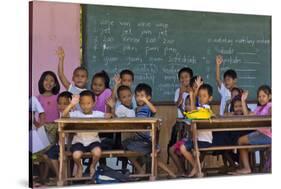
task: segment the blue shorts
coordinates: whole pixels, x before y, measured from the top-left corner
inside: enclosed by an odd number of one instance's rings
[[[188,139],[188,140],[184,142],[184,145],[187,151],[191,151],[194,147],[194,145],[192,139]],[[207,142],[201,141],[197,141],[198,143],[198,147],[201,148],[207,148],[212,146],[214,144]]]
[[[60,145],[56,144],[54,145],[45,153],[48,157],[50,159],[54,160],[58,160],[59,156],[59,150],[60,152],[59,147],[59,146]]]
[[[272,140],[271,142],[271,138],[258,131],[254,131],[256,132],[253,132],[247,135],[248,137],[249,144],[254,145],[260,145],[267,144],[271,144]]]
[[[79,151],[82,151],[83,153],[86,152],[91,152],[93,149],[98,147],[101,148],[101,143],[99,142],[94,142],[88,145],[89,146],[85,146],[81,143],[78,143],[72,144],[71,149],[70,148],[71,152]]]

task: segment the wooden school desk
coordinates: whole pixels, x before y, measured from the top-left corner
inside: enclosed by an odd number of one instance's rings
[[[194,144],[194,148],[196,159],[196,161],[199,171],[198,177],[203,177],[200,160],[200,151],[207,151],[224,150],[245,149],[249,149],[270,148],[272,145],[233,145],[219,146],[215,146],[207,148],[199,148],[197,140],[198,131],[237,131],[256,130],[260,128],[271,128],[271,116],[220,116],[222,117],[217,117],[206,120],[180,120],[191,123],[192,131],[193,131],[192,136]]]
[[[62,118],[55,121],[58,125],[59,139],[60,150],[59,163],[60,161],[59,170],[59,178],[57,184],[59,187],[65,184],[67,180],[71,180],[71,178],[67,178],[66,173],[67,172],[65,148],[65,135],[69,133],[88,132],[108,133],[129,132],[150,132],[152,144],[151,169],[150,179],[153,180],[157,177],[157,167],[156,136],[157,130],[160,126],[161,119],[157,118],[114,118],[110,119],[96,118]],[[111,154],[110,157],[115,156]]]

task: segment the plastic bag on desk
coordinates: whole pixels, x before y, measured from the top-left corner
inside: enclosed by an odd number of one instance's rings
[[[199,108],[198,110],[194,110],[189,112],[184,112],[184,114],[188,119],[193,120],[202,120],[209,119],[213,116],[213,112],[210,109],[206,108]]]

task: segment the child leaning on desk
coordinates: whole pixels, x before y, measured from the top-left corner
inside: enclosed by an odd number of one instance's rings
[[[254,112],[250,112],[247,108],[247,105],[246,100],[248,96],[248,92],[247,91],[243,93],[241,98],[242,102],[243,114],[246,115],[261,115],[259,116],[267,115],[271,115],[272,106],[271,101],[271,89],[270,87],[266,85],[261,85],[257,91],[258,105]],[[252,145],[256,145],[271,144],[271,140],[272,134],[271,129],[269,129],[261,128],[256,131],[251,133],[247,135],[245,135],[239,138],[238,143],[240,145],[245,145],[249,144]],[[251,173],[251,170],[249,162],[248,149],[241,149],[239,150],[240,156],[240,160],[243,167],[243,168],[236,170],[235,174],[247,174]]]

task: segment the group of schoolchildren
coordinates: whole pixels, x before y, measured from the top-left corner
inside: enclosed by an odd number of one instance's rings
[[[83,67],[78,67],[73,71],[72,82],[70,82],[64,73],[64,51],[61,47],[57,49],[58,63],[58,76],[62,84],[66,91],[60,93],[60,85],[57,77],[55,73],[51,71],[44,72],[41,76],[38,85],[40,95],[36,97],[32,97],[32,112],[39,114],[38,118],[31,120],[35,128],[44,127],[48,135],[51,145],[45,150],[43,155],[49,168],[58,176],[58,164],[59,150],[57,132],[57,125],[53,122],[59,118],[102,118],[125,117],[153,117],[157,111],[156,107],[151,103],[152,95],[152,89],[148,84],[142,83],[138,84],[134,90],[131,89],[134,81],[134,73],[130,70],[123,70],[118,74],[114,76],[114,88],[110,89],[110,79],[105,71],[98,72],[92,77],[91,84],[91,90],[85,89],[88,82],[88,71]],[[216,56],[216,78],[218,90],[221,95],[220,115],[271,115],[271,87],[264,85],[260,87],[257,92],[258,106],[253,112],[247,106],[247,100],[248,92],[241,89],[236,86],[237,80],[237,73],[233,70],[227,70],[224,74],[222,81],[220,77],[220,66],[223,62],[222,56]],[[178,72],[178,78],[181,86],[175,91],[175,102],[178,109],[178,118],[184,118],[183,112],[194,110],[200,107],[211,109],[210,102],[212,101],[213,91],[212,86],[204,82],[202,77],[193,75],[192,69],[185,67]],[[109,136],[91,132],[92,133],[83,133],[78,133],[73,136],[71,148],[72,155],[75,166],[74,176],[78,178],[83,176],[83,153],[87,152],[91,152],[91,159],[89,167],[89,171],[91,176],[95,174],[96,165],[100,160],[103,147],[103,143]],[[193,168],[190,173],[186,173],[186,176],[191,177],[196,176],[198,170],[192,153],[193,143],[191,139],[187,138],[180,141],[169,151],[176,154],[172,156],[180,172],[184,173],[183,167],[177,160],[177,156],[182,156],[189,161]],[[240,133],[233,137],[232,143],[245,144],[266,144],[271,143],[271,130],[261,129],[254,132],[244,135]],[[138,143],[151,145],[151,139],[148,132],[139,132],[122,138],[122,147],[131,150],[138,150]],[[222,141],[230,135],[227,133],[217,137],[210,132],[198,132],[198,141],[199,147],[209,147],[218,143],[216,137]],[[235,172],[240,174],[251,173],[248,155],[248,151],[244,149],[240,151],[240,168]],[[136,159],[130,159],[137,169],[141,167]]]

